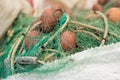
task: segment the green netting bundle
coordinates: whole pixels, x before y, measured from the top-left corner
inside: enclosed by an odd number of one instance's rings
[[[92,18],[88,20],[85,19],[86,14],[87,13],[83,11],[82,13],[79,13],[79,15],[73,15],[75,16],[74,19],[72,18],[71,17],[69,21],[69,15],[65,13],[63,14],[61,18],[56,25],[54,29],[51,33],[45,33],[40,31],[40,32],[42,35],[36,40],[35,45],[31,45],[29,50],[26,48],[25,41],[26,36],[29,31],[31,27],[31,23],[33,22],[34,18],[31,17],[23,14],[20,14],[14,23],[13,26],[8,32],[5,39],[1,45],[0,46],[0,53],[2,53],[2,55],[0,55],[0,73],[1,77],[5,78],[6,77],[13,74],[27,72],[32,70],[39,66],[41,66],[47,62],[55,59],[59,59],[67,56],[71,54],[85,50],[89,48],[98,46],[100,45],[102,40],[105,41],[104,45],[112,44],[110,43],[115,43],[120,41],[120,36],[119,38],[120,32],[120,23],[113,23],[108,21],[107,26],[108,24],[108,32],[107,37],[103,37],[105,32],[106,32],[106,27],[105,20],[103,20],[103,18],[96,19]],[[74,48],[74,49],[67,51],[62,48],[60,38],[62,33],[67,30],[71,31],[75,33],[76,41],[76,45]]]

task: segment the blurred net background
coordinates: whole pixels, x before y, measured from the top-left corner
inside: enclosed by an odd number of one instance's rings
[[[18,73],[28,72],[36,68],[37,67],[42,66],[42,64],[39,64],[39,60],[43,61],[44,62],[49,62],[50,60],[49,58],[59,59],[75,53],[78,52],[80,52],[89,48],[93,48],[99,46],[101,42],[101,41],[96,40],[96,38],[95,38],[89,34],[84,33],[79,31],[77,32],[75,32],[76,40],[76,47],[71,51],[64,51],[62,47],[61,46],[60,40],[61,32],[58,33],[57,34],[57,35],[53,40],[48,43],[46,47],[43,47],[43,44],[49,40],[60,28],[65,22],[67,18],[66,15],[67,14],[63,14],[60,20],[56,25],[54,31],[50,33],[45,33],[41,32],[42,36],[40,36],[37,40],[36,45],[32,45],[29,50],[27,50],[24,41],[26,37],[26,35],[25,35],[31,24],[35,19],[35,18],[29,16],[22,13],[21,12],[15,21],[12,25],[13,27],[9,29],[8,33],[3,41],[0,46],[0,76],[1,78],[5,78],[9,75],[15,74]],[[105,29],[105,25],[103,19],[99,18],[100,19],[96,19],[92,18],[88,20],[85,18],[88,13],[88,11],[82,11],[78,12],[75,12],[77,13],[73,15],[74,17],[70,20],[76,21],[90,25],[100,28]],[[109,32],[116,33],[114,34],[120,35],[120,23],[113,23],[108,21],[109,28]],[[105,45],[108,45],[112,43],[116,43],[120,41],[120,38],[109,34],[105,43]],[[73,31],[80,28],[78,27],[80,26],[70,24],[69,23],[63,31],[61,31],[63,32],[67,30]],[[102,40],[103,34],[103,33],[93,30],[89,28],[86,28],[84,29],[95,34]],[[20,44],[14,54],[10,53],[14,51],[15,47],[16,44],[17,46],[17,42],[20,42]],[[103,7],[105,8],[104,13],[105,13],[108,8],[112,6],[112,4],[108,4]],[[23,61],[23,62],[24,63],[19,64],[20,57]],[[34,61],[38,59],[38,63]],[[23,49],[21,52],[21,47],[23,47]],[[12,63],[11,65],[11,61],[13,61]],[[31,38],[34,39],[34,38],[35,37]],[[27,60],[25,60],[25,59],[29,59]],[[25,61],[27,62],[24,62],[24,59]],[[13,59],[15,60],[12,60]]]

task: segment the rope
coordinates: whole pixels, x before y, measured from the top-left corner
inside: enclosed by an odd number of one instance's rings
[[[11,64],[11,71],[13,75],[15,72],[14,68],[14,64],[15,54],[20,44],[24,37],[23,35],[18,39],[19,40],[15,42],[12,46],[12,50],[10,52],[8,57],[10,57],[11,54],[11,62],[10,60]],[[30,30],[30,27],[28,27],[25,32],[25,34],[29,32],[28,31]],[[13,50],[13,48],[14,48],[14,49]]]
[[[99,28],[89,25],[75,21],[69,21],[69,24],[75,25],[83,27],[92,29],[93,30],[99,31],[100,33],[104,33],[106,31],[104,30],[100,28]],[[117,34],[110,32],[108,32],[108,34],[118,38],[120,38],[120,36],[117,35]]]
[[[15,46],[11,55],[11,70],[13,75],[15,73],[14,68],[14,64],[15,54],[20,44],[24,37],[25,36],[21,36]]]
[[[76,32],[81,32],[92,35],[95,39],[96,37],[96,40],[100,41],[100,38],[96,35],[95,34],[88,31],[82,30],[73,30]]]
[[[95,13],[99,14],[99,16],[100,14],[103,19],[105,24],[105,29],[102,41],[101,42],[100,46],[103,46],[105,43],[106,39],[108,35],[108,30],[109,26],[108,28],[108,22],[106,17],[103,13],[99,11],[95,11]]]

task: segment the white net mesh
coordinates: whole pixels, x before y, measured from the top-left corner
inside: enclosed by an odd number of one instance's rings
[[[120,48],[120,43],[116,43],[118,44],[112,44],[108,46],[101,47],[90,49],[84,51],[68,57],[66,58],[60,59],[62,60],[57,60],[51,63],[48,63],[43,66],[36,69],[28,73],[17,74],[9,77],[5,80],[120,80]]]

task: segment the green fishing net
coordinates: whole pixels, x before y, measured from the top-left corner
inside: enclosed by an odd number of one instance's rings
[[[36,19],[34,18],[29,16],[21,13],[17,18],[13,24],[11,29],[9,30],[12,32],[12,36],[9,35],[11,34],[7,34],[3,42],[1,43],[0,48],[0,54],[1,52],[0,59],[0,77],[5,78],[10,75],[18,73],[28,72],[34,69],[39,66],[42,66],[45,62],[49,62],[51,57],[55,59],[59,59],[75,53],[78,52],[85,50],[89,48],[93,48],[100,45],[101,43],[102,42],[98,40],[97,41],[95,37],[90,34],[89,34],[82,32],[79,31],[75,32],[76,40],[76,46],[73,50],[69,51],[66,51],[62,48],[60,40],[61,33],[67,30],[73,31],[79,29],[80,27],[80,26],[68,23],[66,27],[62,30],[59,29],[65,24],[68,14],[64,13],[61,18],[56,25],[54,29],[51,33],[45,33],[41,32],[42,35],[38,38],[34,46],[32,44],[29,50],[26,48],[25,41],[26,36],[27,32],[31,26],[31,23]],[[86,20],[85,17],[87,14],[87,12],[86,11],[82,11],[78,13],[74,15],[75,16],[71,18],[70,21],[74,21],[82,23],[89,25],[91,25],[98,28],[105,29],[105,24],[103,19],[102,18],[98,19],[90,18],[92,19]],[[116,43],[120,41],[119,34],[120,36],[120,23],[113,23],[109,21],[108,20],[109,31],[110,33],[114,33],[119,36],[118,37],[110,34],[109,33],[106,41],[105,44],[106,45],[113,43]],[[104,33],[99,32],[99,31],[88,28],[84,28],[85,31],[91,32],[95,34],[102,40]],[[20,42],[19,43],[18,47],[16,47],[18,42]],[[46,46],[42,46],[47,43],[45,42],[48,42]],[[54,39],[50,40],[52,36],[53,38]],[[53,37],[54,36],[56,37]],[[34,40],[34,37],[33,38]]]

